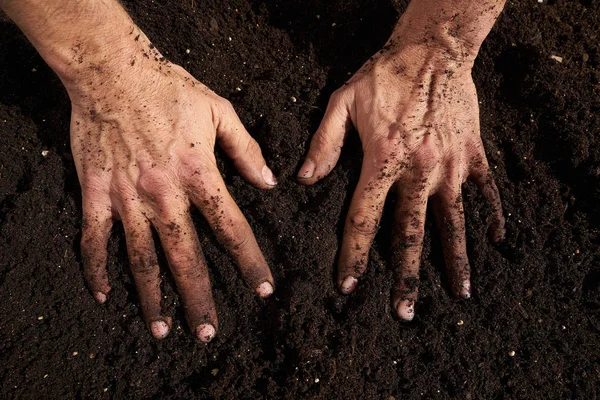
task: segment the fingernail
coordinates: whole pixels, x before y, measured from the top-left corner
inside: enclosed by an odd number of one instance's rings
[[[261,298],[266,298],[270,296],[273,292],[273,286],[268,282],[263,282],[258,286],[256,290],[258,294]]]
[[[414,301],[412,300],[402,300],[398,303],[397,308],[397,313],[400,318],[406,321],[411,321],[414,317]]]
[[[460,296],[465,299],[469,299],[471,296],[471,285],[469,280],[464,280],[462,284],[460,292]]]
[[[199,325],[196,329],[196,334],[199,339],[204,342],[207,343],[211,341],[215,335],[216,332],[214,327],[210,324],[201,324],[203,325]]]
[[[168,324],[164,321],[154,321],[151,325],[151,331],[153,336],[157,339],[161,339],[165,338],[168,334],[169,332],[169,328]]]
[[[272,171],[265,165],[262,170],[262,175],[264,180],[268,185],[273,186],[277,185],[277,181]]]
[[[314,174],[315,169],[315,165],[313,161],[307,159],[302,166],[298,174],[298,177],[301,178],[305,179],[312,178]]]
[[[96,300],[101,304],[105,303],[107,299],[107,297],[104,293],[100,292],[94,292],[93,295]]]
[[[356,288],[357,284],[357,279],[351,276],[348,276],[343,282],[340,287],[341,291],[345,294],[348,294],[352,292]]]

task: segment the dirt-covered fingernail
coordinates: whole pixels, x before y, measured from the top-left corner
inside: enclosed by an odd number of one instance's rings
[[[352,292],[356,288],[358,281],[357,279],[352,276],[349,276],[345,278],[340,287],[340,289],[344,294],[348,294]]]
[[[168,324],[164,321],[155,321],[151,323],[151,331],[153,336],[157,339],[161,339],[165,338],[168,334],[169,332],[169,328]]]
[[[469,280],[464,280],[462,283],[460,290],[460,297],[462,297],[464,299],[470,299],[471,295],[471,285]]]
[[[302,166],[298,174],[298,177],[302,179],[308,179],[313,177],[315,169],[315,165],[313,161],[307,159]]]
[[[196,334],[199,339],[203,342],[207,343],[211,341],[214,337],[216,332],[214,327],[210,324],[201,324],[203,325],[199,325],[196,329]]]
[[[414,317],[414,300],[401,300],[398,304],[396,309],[398,317],[406,321],[411,321]]]
[[[101,304],[103,304],[106,302],[107,298],[107,297],[104,293],[100,292],[94,292],[93,295],[96,300]]]
[[[273,287],[270,282],[262,282],[256,289],[256,291],[261,298],[266,298],[270,296],[273,292],[274,291]]]
[[[277,185],[277,181],[273,173],[270,169],[270,168],[265,165],[262,170],[262,176],[264,180],[268,185],[273,186]]]

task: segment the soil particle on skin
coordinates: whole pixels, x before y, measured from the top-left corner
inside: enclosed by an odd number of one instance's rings
[[[208,345],[200,343],[186,327],[184,311],[162,253],[158,254],[163,280],[163,311],[174,319],[172,331],[164,341],[153,340],[145,325],[129,269],[123,228],[116,224],[109,246],[108,273],[113,288],[106,305],[98,306],[84,283],[81,265],[81,196],[69,145],[70,102],[61,84],[17,28],[0,15],[0,398],[156,398],[399,399],[434,398],[597,399],[600,379],[600,68],[600,4],[596,1],[546,2],[510,2],[483,46],[472,73],[479,93],[483,143],[504,204],[507,239],[496,246],[485,235],[493,216],[483,197],[470,182],[463,187],[463,201],[473,293],[470,301],[458,301],[452,296],[437,230],[428,215],[414,322],[400,323],[389,306],[395,276],[390,264],[394,199],[387,202],[366,271],[352,296],[339,295],[334,272],[349,202],[360,173],[361,149],[356,133],[351,134],[340,161],[327,178],[313,186],[298,185],[295,177],[331,94],[384,45],[407,1],[311,0],[246,0],[192,2],[125,0],[124,6],[162,54],[232,102],[242,121],[261,146],[265,158],[280,182],[276,190],[259,191],[244,181],[219,149],[216,156],[229,189],[250,223],[274,275],[278,288],[270,300],[262,301],[246,286],[234,263],[196,210],[193,215],[210,271],[219,322],[219,335]],[[562,64],[550,57],[560,53]]]

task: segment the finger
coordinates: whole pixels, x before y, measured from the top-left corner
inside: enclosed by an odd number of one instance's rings
[[[268,297],[273,293],[275,285],[270,270],[257,242],[250,226],[227,189],[217,169],[194,175],[195,180],[190,183],[190,197],[194,203],[201,211],[215,233],[220,242],[228,250],[235,260],[248,285],[256,291],[258,295],[264,298]]]
[[[189,204],[186,197],[173,182],[179,181],[172,173],[157,167],[145,153],[139,153],[137,163],[139,170],[139,176],[136,189],[148,203],[151,214],[145,214],[157,230],[179,293],[184,305],[189,326],[199,339],[205,342],[211,341],[215,335],[218,327],[217,318],[206,262],[195,230],[189,212]]]
[[[495,243],[502,241],[505,237],[505,220],[502,207],[501,198],[493,176],[490,170],[489,165],[482,146],[480,146],[479,155],[475,157],[471,165],[469,178],[474,181],[486,199],[491,208],[492,214],[492,221],[488,230],[489,238]]]
[[[311,141],[309,151],[303,164],[298,173],[299,182],[306,184],[313,184],[325,176],[329,174],[339,159],[344,142],[351,125],[349,106],[348,92],[337,90],[331,97],[322,121],[317,131]]]
[[[238,170],[250,183],[259,188],[264,189],[270,189],[277,185],[277,180],[264,159],[260,147],[254,138],[247,132],[232,106],[227,100],[222,100],[216,112],[218,116],[217,129],[217,138],[221,146],[231,159]]]
[[[419,272],[429,191],[425,179],[417,178],[407,178],[400,181],[397,185],[397,203],[395,213],[395,219],[392,250],[392,263],[396,272],[395,286],[392,298],[392,303],[399,318],[408,321],[413,319],[419,284]]]
[[[164,202],[157,213],[159,217],[153,222],[158,231],[161,242],[166,254],[168,262],[186,311],[186,316],[191,330],[204,342],[210,342],[216,334],[218,323],[207,266],[199,241],[188,211],[179,205],[171,198]]]
[[[145,321],[153,336],[158,339],[164,338],[168,335],[171,325],[171,319],[161,315],[161,307],[160,272],[150,224],[140,211],[126,205],[127,209],[122,214],[122,219],[125,232],[130,267],[135,283]]]
[[[369,251],[379,224],[387,194],[391,186],[391,182],[387,179],[382,179],[376,175],[373,167],[369,167],[369,161],[364,161],[359,182],[353,196],[345,223],[344,234],[338,267],[338,285],[342,293],[348,294],[354,291],[358,282],[358,278],[364,273],[368,262]],[[369,159],[365,155],[365,160]]]
[[[113,222],[112,221],[112,213],[109,204],[108,196],[104,197],[98,193],[94,193],[96,200],[92,200],[91,195],[87,193],[83,193],[83,202],[82,207],[83,211],[82,222],[81,253],[84,272],[84,276],[96,300],[100,303],[104,303],[111,289],[108,278],[106,265],[107,259],[107,247]],[[98,195],[103,198],[98,199]]]
[[[453,188],[447,186],[443,188],[437,193],[433,199],[433,209],[436,221],[441,238],[445,262],[452,291],[456,296],[466,299],[471,298],[471,292],[470,269],[466,246],[465,227],[464,210],[460,185],[457,185]]]

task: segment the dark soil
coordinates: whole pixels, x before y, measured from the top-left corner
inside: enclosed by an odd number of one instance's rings
[[[506,243],[493,247],[485,237],[490,210],[472,184],[465,185],[468,251],[472,262],[474,295],[470,301],[456,301],[449,292],[437,232],[428,221],[416,321],[403,325],[391,316],[390,299],[393,272],[387,264],[391,230],[389,210],[372,249],[368,271],[355,294],[343,298],[334,287],[333,273],[344,217],[360,168],[360,146],[355,134],[331,175],[312,188],[297,184],[294,177],[331,92],[383,45],[406,2],[387,0],[152,1],[126,0],[125,7],[162,52],[220,94],[230,99],[281,181],[277,191],[255,191],[221,154],[221,167],[233,195],[248,218],[279,285],[273,299],[262,302],[244,284],[233,263],[199,216],[195,216],[211,271],[220,324],[219,336],[209,345],[200,344],[187,329],[179,300],[164,266],[165,307],[177,327],[164,342],[153,340],[145,328],[128,265],[122,228],[116,226],[110,245],[109,272],[114,291],[106,306],[96,305],[83,280],[79,251],[81,213],[80,192],[68,144],[69,100],[59,81],[15,26],[0,18],[0,304],[0,398],[283,398],[386,399],[390,398],[525,399],[596,399],[600,397],[600,30],[600,1],[510,1],[476,61],[474,76],[481,100],[482,137],[503,199],[508,231]]]

